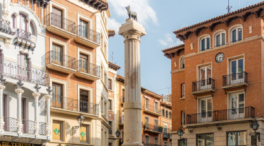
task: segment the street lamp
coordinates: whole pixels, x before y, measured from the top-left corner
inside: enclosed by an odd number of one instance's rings
[[[181,127],[180,127],[178,131],[177,130],[178,137],[179,135],[181,140],[181,137],[184,133]]]
[[[120,134],[120,132],[117,128],[117,131],[115,133],[117,138],[119,138]]]
[[[258,134],[259,137],[258,138],[260,142],[260,133],[255,131],[257,131],[258,130],[259,126],[259,125],[256,119],[252,122],[251,127],[255,132],[256,137]]]
[[[77,118],[77,120],[80,125],[80,126],[84,123],[85,119],[82,115],[81,113]]]

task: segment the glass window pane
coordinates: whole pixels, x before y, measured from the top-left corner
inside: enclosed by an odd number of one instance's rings
[[[185,139],[180,139],[179,142],[179,146],[185,146]]]
[[[202,117],[206,117],[206,100],[201,100],[201,109]]]
[[[208,36],[207,41],[207,49],[210,49],[210,38]]]
[[[222,45],[225,45],[225,33],[222,33]]]
[[[235,132],[228,132],[227,135],[227,139],[228,143],[227,141],[228,145],[229,146],[235,146],[236,144],[236,137],[237,133]]]
[[[232,80],[235,80],[236,78],[237,68],[236,61],[232,61],[231,64],[232,78]]]
[[[205,39],[202,39],[201,44],[201,50],[204,51],[205,49]]]
[[[216,45],[217,47],[220,46],[220,35],[219,33],[216,37]]]
[[[214,144],[214,135],[212,134],[207,134],[206,141],[206,146],[213,146]]]
[[[246,140],[246,132],[238,132],[237,134],[238,138],[238,142],[237,145],[247,145]]]
[[[242,39],[242,29],[240,28],[238,28],[238,41],[241,41]]]
[[[207,107],[208,117],[212,117],[212,100],[211,99],[207,99]]]
[[[205,146],[206,143],[205,138],[206,140],[206,135],[202,134],[203,135],[198,135],[197,138],[197,146]]]
[[[239,80],[241,78],[243,78],[243,70],[244,72],[243,65],[243,59],[239,59],[241,60],[238,60],[238,73],[241,73],[239,74],[238,75]]]
[[[232,42],[236,42],[236,29],[232,31]]]

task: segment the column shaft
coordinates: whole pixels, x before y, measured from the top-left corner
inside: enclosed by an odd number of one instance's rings
[[[39,117],[38,119],[39,115],[39,109],[38,111],[39,107],[38,109],[39,98],[41,94],[39,93],[33,93],[32,95],[34,96],[35,100],[35,105],[34,103],[35,107],[34,106],[35,110],[35,135],[38,135],[39,133]]]
[[[4,112],[3,99],[3,91],[5,88],[5,86],[4,85],[0,85],[0,132],[3,132],[4,120],[4,115],[3,110]]]
[[[18,133],[23,133],[21,132],[22,128],[22,119],[23,121],[21,113],[22,109],[22,103],[21,105],[22,99],[22,95],[24,92],[24,90],[20,89],[16,89],[15,91],[17,94],[17,101],[18,105],[16,106],[18,107],[17,110],[18,108],[17,113],[17,122],[18,126],[17,124],[18,129]]]

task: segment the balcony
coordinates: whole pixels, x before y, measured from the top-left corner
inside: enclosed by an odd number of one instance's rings
[[[164,128],[163,138],[165,139],[169,139],[170,137],[170,129],[166,128]]]
[[[16,33],[11,29],[10,24],[10,22],[6,20],[2,20],[4,19],[0,20],[0,32],[5,33],[5,34],[9,35],[13,35]],[[3,35],[0,33],[1,38],[2,37],[6,38],[5,35],[1,36]]]
[[[147,132],[156,133],[157,134],[162,133],[162,128],[158,126],[154,125],[151,125],[147,123],[145,123],[144,127],[144,131]]]
[[[230,89],[238,87],[247,86],[248,86],[248,74],[245,72],[240,72],[242,73],[231,74],[223,76],[223,87],[221,88],[226,89]]]
[[[41,85],[46,86],[48,85],[48,81],[49,77],[47,73],[46,75],[46,72],[38,69],[28,67],[24,67],[20,66],[15,63],[11,62],[9,62],[5,60],[4,63],[5,64],[0,64],[0,74],[6,77],[13,79],[21,80],[23,81],[30,82],[32,83]]]
[[[86,46],[93,48],[99,47],[100,45],[100,37],[101,39],[100,33],[97,32],[93,30],[89,29],[85,26],[79,25],[80,26],[76,26],[75,28],[77,36],[75,37],[75,41]]]
[[[210,93],[215,91],[215,80],[211,78],[204,80],[196,81],[192,83],[192,93],[193,95],[197,95],[201,94]]]
[[[14,45],[17,47],[19,47],[30,50],[30,51],[34,51],[34,50],[36,46],[36,37],[34,36],[30,33],[26,31],[21,29],[17,29],[15,35],[16,36],[14,40]]]
[[[145,113],[151,114],[155,116],[161,116],[161,111],[158,107],[149,105],[150,104],[145,104],[143,109]]]
[[[87,61],[81,60],[77,60],[79,61],[76,61],[74,66],[76,66],[77,63],[78,65],[78,71],[74,73],[77,76],[81,78],[82,78],[94,81],[100,79],[100,66],[98,66],[94,64],[88,63]]]
[[[75,31],[75,26],[76,26],[75,22],[74,22],[54,13],[49,13],[51,14],[46,15],[45,19],[47,28],[47,30],[51,32],[61,36],[61,37],[68,38],[74,38],[76,36]]]
[[[52,111],[60,113],[65,113],[74,115],[78,115],[81,113],[85,116],[96,116],[96,118],[99,114],[99,106],[98,104],[90,103],[86,101],[74,99],[73,98],[61,97],[55,97],[55,95],[53,95],[52,106],[52,108],[56,108]],[[58,101],[54,101],[54,98],[58,99],[56,100]]]
[[[255,108],[253,107],[246,107],[244,108],[238,108],[223,110],[215,110],[217,111],[199,113],[195,114],[191,114],[187,115],[187,124],[208,123],[213,123],[213,124],[217,123],[234,122],[241,121],[241,119],[254,118],[255,116]]]
[[[51,69],[68,74],[73,73],[76,71],[76,63],[75,65],[76,60],[75,58],[65,55],[62,53],[60,52],[50,51],[48,52],[47,52],[45,56],[46,58],[46,64],[47,68]]]

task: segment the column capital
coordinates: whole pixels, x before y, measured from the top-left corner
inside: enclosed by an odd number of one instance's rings
[[[39,98],[41,94],[38,92],[37,93],[35,92],[33,93],[32,94],[34,98]]]
[[[6,90],[4,89],[7,88],[3,85],[0,85],[0,89]]]
[[[47,94],[48,95],[43,96],[47,99],[52,99],[52,96]]]
[[[22,89],[15,89],[15,91],[18,95],[20,93],[23,94],[24,92],[24,90]]]
[[[145,29],[141,24],[136,21],[132,19],[127,19],[125,24],[121,24],[123,25],[119,28],[119,34],[123,36],[126,39],[137,39],[139,40],[141,36],[146,35]]]

